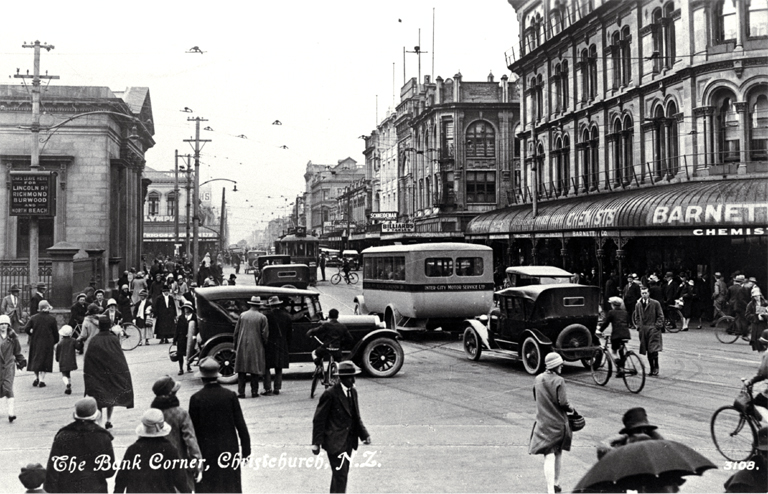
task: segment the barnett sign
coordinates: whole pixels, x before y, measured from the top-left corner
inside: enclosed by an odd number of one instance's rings
[[[55,216],[56,194],[56,177],[52,171],[10,171],[10,178],[11,183],[10,192],[10,216],[41,216],[48,217]]]

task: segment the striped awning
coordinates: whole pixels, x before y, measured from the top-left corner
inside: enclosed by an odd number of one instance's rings
[[[539,202],[538,213],[534,218],[531,204],[513,206],[478,215],[468,225],[465,236],[479,238],[498,238],[502,235],[523,237],[550,233],[559,236],[583,236],[603,232],[620,231],[624,233],[647,234],[654,232],[684,235],[765,235],[768,231],[768,180],[751,178],[738,180],[712,180],[682,183],[619,191],[607,194],[593,195],[584,194],[571,198]],[[716,233],[706,233],[715,229]]]

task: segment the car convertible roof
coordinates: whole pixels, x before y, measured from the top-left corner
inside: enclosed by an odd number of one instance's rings
[[[513,297],[520,297],[535,300],[539,298],[544,292],[551,291],[558,291],[569,288],[579,288],[592,291],[599,291],[599,288],[595,286],[575,284],[571,283],[564,283],[562,284],[531,285],[520,287],[511,287],[495,292],[497,295]]]

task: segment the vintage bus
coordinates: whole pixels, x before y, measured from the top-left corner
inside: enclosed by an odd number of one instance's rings
[[[463,243],[429,243],[368,248],[363,251],[363,294],[354,298],[355,314],[375,314],[382,318],[388,328],[403,331],[462,331],[464,319],[473,317],[477,314],[488,313],[493,303],[493,250],[489,247]]]
[[[292,263],[305,264],[310,268],[310,284],[315,286],[317,279],[317,271],[319,251],[319,238],[310,235],[290,234],[281,238],[275,242],[275,253],[281,255],[289,255]]]

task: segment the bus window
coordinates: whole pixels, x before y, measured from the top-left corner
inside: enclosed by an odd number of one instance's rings
[[[456,274],[459,276],[479,276],[483,274],[483,259],[479,257],[472,258],[456,258]]]
[[[364,279],[374,279],[374,271],[375,273],[374,266],[375,258],[366,257],[364,260]]]
[[[447,277],[453,274],[453,258],[427,258],[425,261],[425,275],[428,277]]]
[[[394,259],[394,279],[400,281],[405,281],[405,256],[395,256]]]

